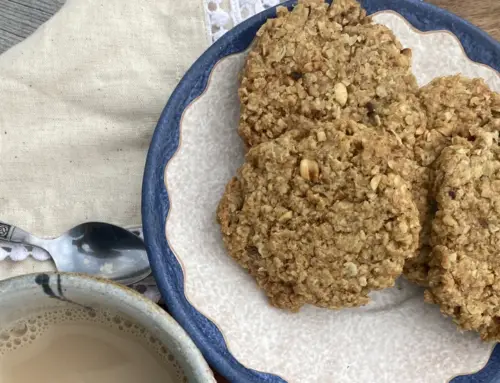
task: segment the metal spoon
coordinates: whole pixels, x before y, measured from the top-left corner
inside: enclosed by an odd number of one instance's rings
[[[58,271],[67,272],[84,273],[107,278],[126,285],[133,284],[147,277],[151,272],[145,245],[141,239],[127,230],[111,224],[94,222],[80,224],[59,237],[54,239],[40,239],[15,226],[0,222],[0,239],[35,246],[47,251],[53,259]]]

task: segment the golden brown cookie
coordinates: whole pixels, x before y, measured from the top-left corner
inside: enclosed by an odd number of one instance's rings
[[[500,129],[500,95],[492,91],[482,79],[471,79],[457,75],[438,78],[420,90],[419,96],[422,107],[425,111],[427,118],[427,128],[422,130],[423,134],[417,134],[414,146],[415,156],[417,163],[426,169],[424,176],[419,179],[423,182],[422,191],[432,183],[434,162],[444,148],[451,144],[452,137],[472,137],[471,131],[480,127],[486,131],[494,131]],[[422,199],[417,205],[421,214],[422,231],[421,236],[421,249],[418,256],[409,260],[405,265],[404,273],[408,279],[422,286],[426,286],[431,250],[429,242],[430,232],[430,225],[435,209],[434,198],[431,194],[426,204]]]
[[[334,309],[364,305],[369,301],[368,292],[392,286],[401,273],[405,259],[413,255],[418,243],[419,223],[418,214],[406,181],[389,167],[388,161],[406,161],[407,151],[393,136],[383,135],[352,122],[335,121],[312,130],[292,129],[278,138],[253,147],[247,154],[245,163],[240,169],[237,177],[230,181],[217,211],[225,244],[230,255],[253,276],[275,306],[297,312],[304,303]]]
[[[456,136],[469,137],[471,128],[483,127],[487,124],[498,129],[500,128],[500,94],[492,91],[483,80],[478,78],[470,79],[459,75],[436,78],[420,90],[419,97],[427,115],[427,131],[417,140],[415,151],[419,163],[425,166],[431,165],[440,154],[441,150],[450,144],[452,137]]]
[[[372,23],[358,3],[353,0],[335,1],[333,6],[317,0],[303,0],[291,11],[279,7],[277,18],[270,20],[260,29],[243,71],[239,91],[241,106],[239,132],[248,147],[279,137],[288,128],[287,116],[300,115],[316,121],[330,121],[344,117],[375,127],[388,126],[405,141],[414,142],[416,131],[425,128],[425,114],[421,111],[416,95],[418,88],[410,67],[411,51],[403,48],[390,29],[382,25]]]
[[[476,142],[470,142],[465,139],[454,138],[452,146],[445,148],[436,163],[436,175],[435,186],[438,209],[433,223],[432,242],[435,246],[431,258],[429,274],[429,287],[425,295],[428,302],[439,304],[443,313],[451,317],[461,329],[478,331],[484,340],[500,340],[500,150],[498,143],[498,133],[488,133],[477,130]]]
[[[421,166],[416,162],[408,162],[404,165],[407,169],[412,171],[412,173],[406,172],[404,178],[410,182],[414,201],[419,212],[419,217],[421,228],[419,235],[419,245],[415,255],[416,256],[406,260],[403,273],[407,279],[422,286],[426,286],[427,282],[427,277],[429,257],[431,250],[430,242],[431,224],[435,209],[435,204],[433,202],[429,192],[432,184],[432,174],[429,168]],[[400,175],[402,173],[399,169],[402,165],[400,164],[396,169]]]

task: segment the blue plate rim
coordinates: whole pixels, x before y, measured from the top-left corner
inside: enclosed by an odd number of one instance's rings
[[[162,113],[155,130],[147,157],[143,181],[142,200],[142,215],[145,241],[154,275],[161,293],[171,314],[191,337],[212,367],[231,382],[264,382],[281,383],[286,381],[278,376],[249,369],[237,361],[230,353],[222,335],[217,326],[197,311],[190,303],[184,294],[184,288],[182,267],[170,248],[165,233],[165,227],[170,207],[170,203],[165,185],[165,170],[168,163],[175,154],[179,146],[180,124],[184,112],[189,105],[202,95],[207,86],[213,68],[223,58],[244,51],[251,43],[258,28],[270,17],[275,16],[275,6],[243,22],[228,32],[205,51],[186,73],[171,95]],[[440,31],[447,31],[457,37],[469,59],[500,71],[500,43],[484,32],[470,23],[449,12],[419,0],[362,0],[361,2],[370,15],[379,11],[389,10],[403,16],[412,27],[421,32]],[[452,383],[494,382],[500,375],[500,346],[495,346],[487,364],[478,372],[453,378]],[[281,5],[291,7],[297,0],[291,0]]]

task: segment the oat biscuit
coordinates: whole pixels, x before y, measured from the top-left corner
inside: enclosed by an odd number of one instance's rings
[[[288,128],[287,117],[291,115],[300,115],[318,121],[329,121],[343,117],[377,127],[390,125],[397,134],[413,143],[416,130],[421,130],[425,114],[419,110],[419,103],[410,98],[416,95],[418,88],[410,67],[411,61],[411,51],[403,48],[390,29],[382,25],[374,24],[355,0],[337,1],[330,7],[322,1],[302,0],[291,12],[282,7],[278,11],[278,17],[270,20],[260,29],[243,71],[239,91],[241,110],[239,132],[248,147],[279,137]]]
[[[387,166],[394,172],[402,177],[410,186],[415,204],[419,212],[421,225],[426,225],[426,235],[430,236],[430,211],[428,193],[432,182],[428,168],[421,166],[414,160],[413,150],[413,143],[410,139],[406,140],[403,134],[404,130],[397,128],[403,126],[398,124],[405,124],[401,121],[403,116],[413,116],[413,113],[420,113],[417,108],[401,106],[403,104],[394,104],[392,119],[393,123],[389,122],[373,132],[376,133],[389,134],[389,141],[398,143],[400,152],[406,151],[406,156],[398,155],[398,159],[387,158]],[[351,135],[361,130],[373,129],[352,120],[342,119],[331,121],[319,122],[300,116],[292,115],[286,121],[296,129],[302,130],[304,135],[310,131],[318,128],[327,129],[335,129],[347,134]]]
[[[404,165],[407,169],[412,170],[412,173],[405,172],[408,174],[405,178],[410,182],[412,190],[412,195],[417,208],[419,212],[419,217],[421,229],[419,236],[419,245],[415,257],[406,260],[403,273],[407,279],[422,286],[426,286],[427,278],[429,255],[431,251],[430,244],[431,223],[435,208],[429,193],[432,183],[432,177],[430,169],[419,165],[416,161],[408,163],[412,166]],[[399,175],[402,172],[398,171]]]
[[[422,190],[432,183],[434,162],[444,148],[450,144],[453,137],[471,137],[471,131],[480,127],[486,131],[495,131],[500,129],[500,95],[490,90],[482,79],[469,79],[460,75],[437,78],[420,90],[419,96],[422,107],[425,111],[427,118],[427,128],[422,130],[422,134],[415,135],[416,140],[414,144],[415,158],[418,164],[427,169],[423,179],[424,185]],[[426,286],[431,250],[429,243],[430,227],[434,209],[433,196],[431,195],[426,205],[422,202],[418,205],[422,220],[421,249],[418,256],[407,261],[404,272],[408,279],[422,286]]]
[[[275,307],[297,311],[305,304],[334,309],[364,305],[369,301],[368,292],[391,286],[401,273],[405,259],[413,255],[417,246],[419,229],[418,213],[405,180],[388,167],[388,160],[400,161],[407,157],[407,150],[392,136],[381,136],[373,130],[354,123],[337,121],[309,131],[294,128],[278,138],[258,145],[250,149],[236,177],[228,183],[217,212],[225,244],[230,255],[253,276]]]
[[[471,142],[461,138],[453,138],[453,145],[445,148],[436,163],[435,190],[438,208],[433,224],[432,242],[435,246],[431,258],[429,274],[429,287],[425,295],[428,302],[439,304],[443,313],[452,317],[461,329],[478,331],[484,340],[500,340],[500,238],[500,149],[498,145],[498,133],[487,133],[476,130],[476,142]]]
[[[470,79],[460,75],[437,78],[420,90],[419,97],[427,115],[427,131],[417,140],[415,152],[419,162],[424,166],[430,166],[440,154],[441,150],[450,144],[451,137],[458,136],[466,137],[470,136],[469,130],[473,128],[489,126],[494,129],[500,129],[500,94],[492,91],[482,79]]]

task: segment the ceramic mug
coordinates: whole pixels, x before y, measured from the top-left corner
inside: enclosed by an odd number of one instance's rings
[[[74,304],[88,307],[105,309],[127,317],[147,330],[159,340],[179,362],[184,373],[190,383],[204,383],[215,382],[212,372],[199,351],[183,329],[161,308],[133,290],[106,280],[78,274],[53,273],[31,274],[0,281],[0,329],[13,322],[41,310],[51,309]]]

